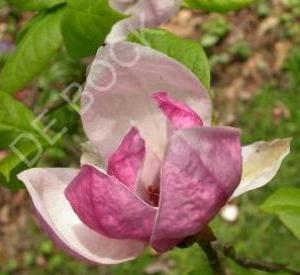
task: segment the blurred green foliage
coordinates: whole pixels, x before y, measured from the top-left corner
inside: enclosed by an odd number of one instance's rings
[[[202,46],[206,48],[211,47],[218,43],[221,39],[225,37],[226,35],[230,30],[230,24],[222,15],[219,16],[208,21],[201,25],[201,27],[204,33],[202,36],[201,41]]]
[[[215,12],[219,12],[223,13],[231,11],[240,9],[240,8],[248,6],[254,3],[256,1],[254,0],[184,0],[188,7],[189,7],[206,10],[206,11]]]
[[[265,201],[261,208],[267,212],[274,213],[272,214],[277,214],[280,219],[295,235],[300,240],[300,188],[284,187],[286,188],[281,188],[277,191]]]
[[[50,8],[56,5],[66,2],[65,0],[7,0],[7,1],[9,4],[14,6],[21,10],[30,11],[38,11]]]

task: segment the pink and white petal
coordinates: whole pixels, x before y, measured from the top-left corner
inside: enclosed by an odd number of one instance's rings
[[[80,219],[89,227],[99,233],[110,238],[117,239],[133,239],[149,241],[156,213],[156,209],[147,204],[121,183],[116,178],[106,175],[97,169],[91,166],[84,166],[78,175],[67,188],[65,192],[67,198]]]
[[[128,134],[124,138],[117,150],[110,156],[108,163],[108,174],[112,175],[118,179],[121,182],[127,186],[130,190],[135,191],[137,183],[138,175],[143,163],[145,157],[146,151],[145,146],[145,142],[139,133],[138,129],[132,127]]]
[[[250,145],[243,147],[242,151],[243,159],[243,169],[242,178],[241,182],[238,187],[233,194],[232,199],[242,194],[247,192],[261,187],[265,185],[271,181],[275,176],[279,170],[283,161],[290,152],[291,138],[287,138],[285,139],[277,139],[270,142],[266,142],[262,141],[254,143]]]
[[[206,126],[211,124],[211,101],[207,91],[194,74],[181,64],[165,55],[149,48],[134,43],[122,42],[113,45],[109,45],[99,50],[96,58],[91,68],[82,98],[82,120],[85,131],[89,139],[103,156],[106,162],[119,145],[130,127],[134,126],[138,128],[147,145],[158,157],[162,160],[167,141],[167,122],[163,115],[151,98],[152,91],[167,90],[173,98],[186,104],[198,113]]]
[[[147,244],[144,242],[132,240],[115,240],[102,236],[90,229],[82,223],[74,212],[71,206],[65,197],[64,191],[68,184],[75,178],[79,171],[75,169],[53,168],[36,168],[25,171],[18,175],[18,178],[23,181],[30,195],[43,227],[50,237],[55,241],[58,246],[73,256],[91,263],[98,264],[116,264],[134,259],[143,252]]]
[[[158,26],[163,23],[165,23],[173,16],[178,12],[180,7],[183,0],[137,0],[110,0],[110,5],[117,10],[131,16],[116,23],[113,27],[111,32],[106,39],[106,43],[114,43],[122,41],[126,39],[129,33],[145,28]]]
[[[189,128],[203,125],[203,122],[199,116],[195,111],[185,104],[181,102],[175,100],[169,96],[167,92],[157,92],[152,94],[152,98],[154,99],[158,106],[165,115],[171,124],[174,129],[178,129]]]
[[[217,213],[226,203],[239,183],[241,176],[242,164],[240,138],[240,131],[233,128],[219,127],[215,128],[209,127],[199,127],[176,131],[170,139],[162,169],[162,179],[160,203],[156,222],[151,239],[151,245],[159,252],[164,252],[180,242],[185,238],[197,233],[214,218]]]

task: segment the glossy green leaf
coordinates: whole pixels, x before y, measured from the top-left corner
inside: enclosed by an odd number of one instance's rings
[[[300,188],[295,188],[289,187],[291,188],[281,188],[265,201],[265,203],[260,207],[265,211],[278,215],[280,219],[296,236],[296,237],[300,239]]]
[[[30,83],[37,75],[47,67],[62,44],[62,37],[60,27],[61,20],[64,9],[57,9],[50,12],[46,13],[33,24],[30,27],[26,32],[20,41],[15,52],[7,61],[0,74],[0,90],[10,93],[20,90]]]
[[[54,6],[65,2],[65,0],[8,0],[8,2],[11,6],[12,5],[21,10],[35,11],[39,11],[41,10],[50,8]]]
[[[169,56],[180,62],[190,69],[202,82],[206,87],[210,87],[210,69],[207,57],[200,44],[194,41],[178,37],[164,30],[156,29],[148,29],[140,32],[131,34],[129,38],[130,41],[142,44],[148,46]]]
[[[75,58],[79,58],[94,55],[105,39],[114,24],[125,17],[111,8],[108,3],[108,0],[68,0],[67,10],[62,21],[62,28],[65,44],[71,56]]]
[[[0,138],[0,150],[5,149],[20,135],[24,134],[28,134],[39,135],[32,125],[32,122],[36,119],[34,115],[29,108],[28,108],[20,102],[15,99],[8,94],[0,91]]]
[[[11,189],[15,189],[23,187],[23,185],[16,177],[17,174],[24,170],[32,167],[37,161],[39,157],[43,151],[43,147],[40,147],[41,145],[29,140],[23,140],[18,143],[14,149],[14,151],[10,151],[9,155],[7,157],[0,161],[0,185],[4,186]]]
[[[31,111],[31,110],[8,94],[3,92],[0,92],[0,150],[9,150],[9,154],[7,157],[0,161],[0,184],[10,188],[16,188],[21,186],[19,182],[16,178],[16,174],[25,169],[34,165],[45,147],[46,142],[40,135],[38,131],[33,127],[34,123],[40,126],[35,116]]]
[[[191,8],[200,9],[211,12],[219,12],[223,13],[239,9],[250,5],[257,1],[255,0],[185,0],[185,4],[189,7]]]

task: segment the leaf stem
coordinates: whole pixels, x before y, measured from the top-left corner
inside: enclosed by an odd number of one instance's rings
[[[36,114],[41,114],[44,116],[48,115],[53,112],[68,104],[68,102],[61,94],[57,99],[46,103],[41,109],[37,110]],[[78,91],[75,89],[73,90],[71,90],[69,96],[68,94],[70,101]]]

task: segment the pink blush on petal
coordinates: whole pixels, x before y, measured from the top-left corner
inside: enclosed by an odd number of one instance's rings
[[[196,234],[206,226],[226,203],[239,183],[241,178],[242,164],[240,138],[240,133],[237,129],[226,127],[196,127],[189,129],[177,130],[170,139],[162,168],[162,173],[159,208],[151,239],[151,245],[159,252],[164,252],[170,249],[187,237]]]
[[[138,174],[145,156],[145,142],[140,135],[138,129],[134,127],[132,127],[128,134],[124,138],[122,142],[118,148],[110,157],[108,163],[108,174],[115,176],[118,180],[124,184],[133,191],[135,191]]]
[[[115,264],[131,260],[143,253],[147,243],[142,241],[128,240],[120,240],[109,238],[95,232],[82,223],[74,212],[71,206],[64,195],[64,191],[71,181],[77,176],[79,171],[77,169],[59,168],[36,168],[27,170],[18,175],[18,178],[23,181],[32,199],[34,207],[37,212],[37,216],[41,224],[44,229],[57,245],[68,253],[77,258],[86,262],[101,264]]]
[[[149,241],[156,214],[156,209],[146,203],[124,185],[115,178],[107,175],[98,170],[92,166],[84,165],[79,174],[66,189],[65,193],[74,211],[84,224],[100,234],[113,239],[128,239]]]
[[[175,100],[170,97],[167,92],[157,92],[151,95],[153,99],[154,99],[158,106],[168,119],[172,125],[176,129],[189,128],[199,126],[203,126],[203,121],[199,116],[194,110],[184,103]]]

